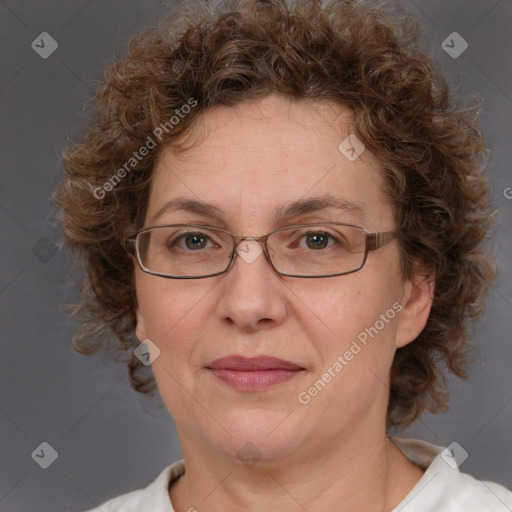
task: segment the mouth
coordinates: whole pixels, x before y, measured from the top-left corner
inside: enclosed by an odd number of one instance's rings
[[[209,364],[206,368],[217,378],[236,390],[250,392],[264,390],[289,380],[301,373],[305,369],[289,361],[268,356],[261,356],[252,358],[248,358],[241,356],[230,356],[224,358],[218,359]]]

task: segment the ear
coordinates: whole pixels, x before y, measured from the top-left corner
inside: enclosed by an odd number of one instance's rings
[[[141,342],[148,338],[148,337],[143,316],[142,316],[140,308],[138,304],[135,306],[136,320],[136,327],[135,332],[137,339]]]
[[[405,281],[404,286],[404,293],[402,299],[403,308],[399,316],[399,322],[396,333],[395,344],[397,348],[403,347],[417,338],[426,325],[430,312],[433,300],[435,285],[435,275],[431,274],[427,276],[427,272],[419,272],[414,274],[412,278]]]

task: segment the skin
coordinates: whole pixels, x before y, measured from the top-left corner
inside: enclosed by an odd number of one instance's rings
[[[364,268],[352,274],[320,279],[303,279],[281,276],[273,271],[262,254],[251,264],[238,257],[228,273],[207,279],[175,280],[144,274],[136,264],[137,339],[151,339],[162,351],[152,367],[162,398],[176,422],[187,471],[169,490],[175,511],[264,511],[389,511],[403,499],[424,473],[409,461],[386,437],[389,372],[396,349],[412,342],[427,323],[434,286],[418,276],[407,280],[400,275],[398,246],[396,240],[369,254]],[[383,191],[378,160],[367,150],[351,163],[337,147],[352,130],[353,117],[347,108],[330,103],[294,102],[274,94],[258,102],[245,103],[238,107],[217,107],[206,112],[190,134],[195,146],[181,154],[165,148],[155,166],[145,225],[173,223],[203,223],[227,229],[236,234],[260,236],[287,225],[330,220],[363,226],[369,232],[394,230],[393,210]],[[235,354],[251,357],[264,354],[288,360],[304,368],[295,378],[261,392],[240,392],[229,387],[204,368],[212,360]],[[404,307],[306,406],[296,400],[299,393],[308,389],[349,347],[358,334],[374,324],[397,301]],[[359,204],[362,214],[331,209],[274,222],[272,209],[293,200],[328,194]],[[155,216],[164,203],[179,196],[214,203],[224,211],[222,218],[212,219],[181,211]],[[256,446],[261,459],[251,467],[244,466],[236,454],[248,441]]]

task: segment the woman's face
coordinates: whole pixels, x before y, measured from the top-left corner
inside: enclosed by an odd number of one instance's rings
[[[411,283],[400,278],[398,244],[394,240],[368,256],[365,266],[356,273],[326,278],[296,278],[275,274],[262,254],[254,258],[237,257],[231,269],[223,275],[201,279],[167,279],[143,273],[136,265],[137,337],[141,341],[149,338],[161,350],[152,367],[162,398],[176,421],[181,442],[232,456],[248,450],[270,460],[298,453],[326,451],[343,437],[384,428],[388,395],[389,370],[396,348],[411,341],[423,325],[411,324],[410,315],[399,313],[411,294]],[[165,150],[155,166],[145,226],[190,222],[224,228],[236,235],[262,236],[277,228],[302,223],[340,222],[361,226],[369,232],[393,231],[392,207],[384,195],[377,160],[367,150],[351,162],[352,151],[337,147],[352,131],[349,111],[333,104],[292,103],[282,97],[270,96],[257,103],[247,103],[235,108],[219,107],[207,112],[191,134],[199,143],[182,155]],[[287,379],[270,380],[270,385],[251,390],[233,383],[243,381],[248,372],[228,374],[212,370],[212,362],[230,356],[253,358],[267,355],[293,363],[297,371],[282,373]],[[276,219],[273,212],[295,201],[328,196],[356,205],[354,209],[327,208]],[[180,210],[160,209],[176,197],[213,204],[221,213],[216,217]]]

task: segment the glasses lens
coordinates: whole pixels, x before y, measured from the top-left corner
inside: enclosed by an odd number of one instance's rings
[[[318,224],[282,229],[271,234],[268,238],[268,252],[274,266],[278,272],[301,277],[335,275],[355,271],[362,266],[365,253],[365,235],[363,229],[351,226]],[[174,225],[153,228],[138,234],[137,239],[138,254],[144,269],[150,272],[171,277],[200,277],[221,273],[228,267],[233,249],[233,239],[228,233],[210,228],[188,225]]]
[[[346,273],[359,269],[363,263],[365,251],[365,234],[361,228],[339,225],[310,225],[306,226],[285,228],[272,234],[268,240],[269,254],[276,269],[282,273],[299,276],[316,276]]]
[[[230,235],[224,232],[190,225],[177,225],[154,228],[138,234],[138,253],[143,267],[151,272],[172,277],[193,277],[204,276],[224,271],[228,266],[233,248],[233,241]]]

